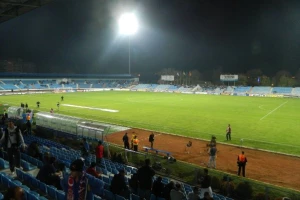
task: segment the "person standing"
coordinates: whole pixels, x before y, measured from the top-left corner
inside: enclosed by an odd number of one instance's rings
[[[96,153],[96,163],[99,167],[101,164],[101,163],[104,153],[104,146],[102,145],[102,141],[100,141],[102,140],[98,141],[98,146],[97,146],[95,151]]]
[[[154,133],[152,132],[149,137],[149,141],[151,145],[151,148],[153,148],[154,138]]]
[[[204,175],[205,173],[204,177],[201,177],[200,181],[201,187],[200,192],[201,190],[200,198],[204,198],[204,193],[207,192],[208,192],[211,198],[213,197],[211,186],[211,178],[209,174],[208,176],[208,169],[204,169]]]
[[[30,120],[27,120],[26,125],[27,134],[30,135],[31,135],[31,130],[32,132],[31,125],[32,127]]]
[[[124,144],[124,148],[127,149],[129,149],[129,139],[127,133],[128,132],[126,132],[122,139]]]
[[[155,196],[157,198],[163,198],[163,194],[164,188],[165,187],[163,183],[162,182],[162,177],[160,176],[158,177],[157,177],[153,184],[152,191],[152,192]]]
[[[152,181],[152,179],[155,174],[155,172],[150,165],[150,159],[146,159],[145,161],[145,165],[142,167],[138,169],[137,174],[139,184],[138,193],[141,199],[146,198],[144,199],[149,200],[151,195]]]
[[[244,151],[242,151],[242,153],[238,156],[237,160],[238,168],[238,176],[240,176],[240,173],[242,169],[242,174],[244,178],[245,176],[245,168],[247,161],[247,159],[245,155],[244,156]]]
[[[64,96],[61,96],[61,101],[64,101]]]
[[[135,138],[135,136],[137,135],[133,134],[131,140],[131,148],[133,151],[134,146],[133,148],[133,142]]]
[[[193,186],[193,191],[188,193],[187,198],[189,200],[199,200],[199,193],[200,195],[199,189],[196,185],[194,188]]]
[[[231,140],[231,127],[229,123],[228,126],[226,130],[226,137],[227,141],[230,140]]]
[[[15,171],[15,165],[17,168],[21,168],[21,157],[20,148],[22,145],[23,150],[25,149],[26,145],[25,145],[23,137],[19,128],[13,125],[15,124],[11,121],[9,121],[8,123],[8,127],[4,130],[4,133],[2,129],[2,138],[0,139],[0,143],[3,144],[4,142],[4,147],[7,151],[9,161],[9,165],[12,176],[13,175]]]
[[[209,162],[208,167],[214,168],[215,170],[216,166],[216,157],[217,149],[215,145],[212,145],[212,146],[209,151],[209,156],[210,154],[209,158]]]
[[[36,102],[38,109],[40,106],[40,102],[38,101]]]
[[[125,181],[125,173],[124,169],[120,169],[118,174],[115,174],[111,182],[111,184],[110,189],[113,194],[116,194],[121,196],[125,198],[125,199],[129,199],[130,197],[130,191],[128,186],[127,185]]]
[[[57,104],[57,109],[59,110],[60,103],[58,101]]]
[[[176,183],[175,186],[175,188],[170,191],[170,200],[186,200],[186,197],[184,192],[182,188],[180,183]]]
[[[139,141],[137,137],[137,135],[135,135],[133,141],[133,149],[134,151],[138,151],[138,147]]]
[[[88,191],[88,180],[86,176],[86,174],[83,170],[84,166],[84,162],[80,159],[76,159],[78,160],[73,161],[70,167],[70,172],[71,170],[70,176],[65,181],[63,185],[64,187],[63,186],[65,193],[65,199],[68,200],[85,200],[89,196]]]

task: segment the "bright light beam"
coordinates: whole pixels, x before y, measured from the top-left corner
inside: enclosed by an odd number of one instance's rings
[[[122,15],[119,20],[119,30],[122,35],[133,35],[137,32],[138,28],[138,21],[136,17],[133,13],[126,13]]]

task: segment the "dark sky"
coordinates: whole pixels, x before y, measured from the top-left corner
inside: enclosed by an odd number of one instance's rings
[[[36,63],[40,72],[108,73],[128,73],[128,38],[119,36],[117,20],[122,12],[134,11],[138,17],[140,25],[138,33],[131,38],[132,56],[131,69],[133,73],[145,73],[156,72],[163,68],[172,68],[187,71],[197,68],[200,72],[219,68],[224,73],[243,73],[252,68],[261,68],[265,74],[272,75],[282,69],[295,73],[300,67],[300,0],[193,0],[142,0],[138,1],[112,0],[56,0],[51,3],[21,16],[0,24],[0,59],[19,58]]]

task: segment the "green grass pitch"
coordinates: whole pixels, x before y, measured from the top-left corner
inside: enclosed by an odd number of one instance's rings
[[[62,94],[36,94],[26,95],[0,96],[0,102],[9,104],[19,106],[21,102],[28,103],[30,108],[37,110],[36,105],[37,100],[41,102],[39,110],[49,112],[52,107],[56,113],[69,115],[131,127],[144,128],[152,130],[205,139],[210,139],[213,134],[217,137],[217,141],[228,143],[225,140],[225,132],[228,122],[232,127],[232,141],[228,142],[234,144],[241,145],[241,139],[243,139],[243,146],[247,146],[298,155],[300,154],[300,135],[299,131],[300,125],[299,119],[300,111],[300,99],[282,98],[245,97],[229,96],[198,95],[165,93],[129,92],[120,92],[109,91],[105,92],[73,93],[64,93],[64,102],[59,101]],[[119,112],[109,112],[98,109],[113,109]],[[57,102],[62,103],[58,112],[56,105]],[[82,106],[91,108],[81,108],[72,106]],[[63,105],[68,104],[73,107]]]

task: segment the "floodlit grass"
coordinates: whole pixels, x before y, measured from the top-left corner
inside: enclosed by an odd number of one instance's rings
[[[64,102],[59,101],[62,94],[46,94],[3,96],[0,97],[0,102],[19,106],[21,102],[28,103],[30,107],[36,108],[36,101],[41,101],[40,111],[49,111],[52,107],[58,113],[69,115],[132,127],[142,128],[176,134],[199,138],[208,139],[214,134],[219,142],[225,142],[225,132],[228,122],[232,127],[232,139],[229,143],[240,145],[243,137],[243,145],[253,147],[300,155],[300,149],[298,132],[300,127],[299,119],[300,107],[300,99],[225,96],[178,94],[166,93],[130,92],[118,92],[108,91],[106,92],[72,93],[67,93],[63,94],[65,98]],[[79,106],[117,110],[120,112],[109,112],[98,110],[74,107],[67,107],[62,104],[69,104]],[[56,102],[61,102],[60,110],[57,111]]]

